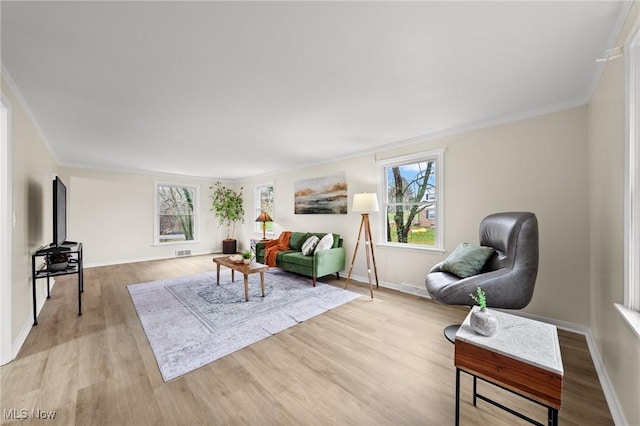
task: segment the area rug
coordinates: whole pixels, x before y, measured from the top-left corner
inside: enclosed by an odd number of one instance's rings
[[[235,282],[231,283],[231,270],[223,269],[220,276],[220,285],[216,285],[216,272],[130,285],[128,290],[152,349],[165,382],[182,375],[306,320],[357,298],[359,294],[319,282],[313,287],[310,279],[273,269],[265,274],[265,298],[261,297],[260,279],[259,274],[249,275],[249,301],[245,302],[242,273],[235,273]]]

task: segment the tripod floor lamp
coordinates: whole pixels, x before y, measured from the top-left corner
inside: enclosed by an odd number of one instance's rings
[[[352,209],[353,212],[361,212],[362,217],[359,230],[358,237],[355,248],[346,283],[344,288],[346,289],[349,283],[363,231],[364,230],[365,251],[366,255],[367,269],[370,291],[371,299],[373,299],[373,292],[371,263],[372,264],[375,277],[376,287],[379,288],[377,269],[375,259],[374,248],[369,219],[369,212],[378,212],[378,202],[376,193],[361,193],[359,194],[354,194]]]

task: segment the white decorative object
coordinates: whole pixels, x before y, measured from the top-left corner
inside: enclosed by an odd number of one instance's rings
[[[470,324],[472,329],[477,333],[484,336],[492,336],[498,331],[499,327],[498,319],[494,316],[486,309],[481,309],[478,307],[474,307],[471,313],[470,318]]]
[[[328,250],[332,248],[334,240],[333,241],[333,236],[330,232],[322,237],[316,246],[315,251],[319,251]]]
[[[243,259],[243,263],[245,264],[249,264],[251,263],[251,259]]]

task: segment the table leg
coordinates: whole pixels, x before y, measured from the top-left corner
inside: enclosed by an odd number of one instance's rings
[[[219,285],[220,275],[220,270],[221,266],[220,264],[216,264],[217,268],[216,267],[217,271],[217,285]]]
[[[231,269],[232,281],[233,282],[235,281],[235,277],[234,276],[235,270],[233,269]]]
[[[473,405],[475,408],[477,401],[477,378],[474,374],[473,379]]]
[[[84,288],[83,271],[83,264],[82,255],[80,254],[78,266],[79,268],[79,272],[80,286],[81,292],[84,292]]]
[[[79,271],[78,280],[78,316],[82,315],[82,303],[81,299],[82,291],[83,284],[82,283],[81,271]]]
[[[261,288],[262,293],[262,297],[265,297],[264,277],[264,272],[260,272]]]
[[[457,367],[456,370],[456,395],[455,416],[455,426],[459,426],[459,422],[460,400],[460,371]]]
[[[32,292],[33,300],[32,298],[33,306],[33,316],[34,320],[33,324],[34,326],[38,325],[37,319],[36,308],[36,277],[35,260],[35,256],[32,256]]]
[[[557,426],[558,424],[558,410],[554,408],[550,407],[548,407],[548,425],[551,426]]]
[[[47,299],[51,298],[50,297],[50,276],[47,276]]]
[[[243,274],[244,276],[244,288],[245,296],[245,300],[247,303],[249,299],[248,294],[248,274]]]

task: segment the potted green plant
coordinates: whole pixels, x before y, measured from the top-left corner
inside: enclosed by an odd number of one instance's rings
[[[226,226],[227,230],[226,237],[223,241],[223,253],[228,254],[236,253],[237,242],[234,236],[236,223],[240,222],[244,222],[244,215],[242,187],[237,191],[224,186],[219,182],[209,188],[213,190],[211,195],[212,203],[211,208],[219,222],[219,226]]]
[[[251,263],[251,259],[252,255],[251,251],[247,250],[242,253],[243,261],[246,265],[247,264]]]
[[[479,287],[477,287],[476,290],[476,294],[474,295],[473,293],[469,295],[476,303],[480,308],[481,311],[485,311],[487,307],[486,293]]]
[[[479,309],[472,310],[470,317],[470,324],[472,329],[477,333],[486,336],[490,336],[494,334],[498,331],[498,323],[497,318],[490,313],[487,309],[487,303],[486,294],[480,287],[476,287],[476,294],[471,293],[470,296],[479,307]]]

